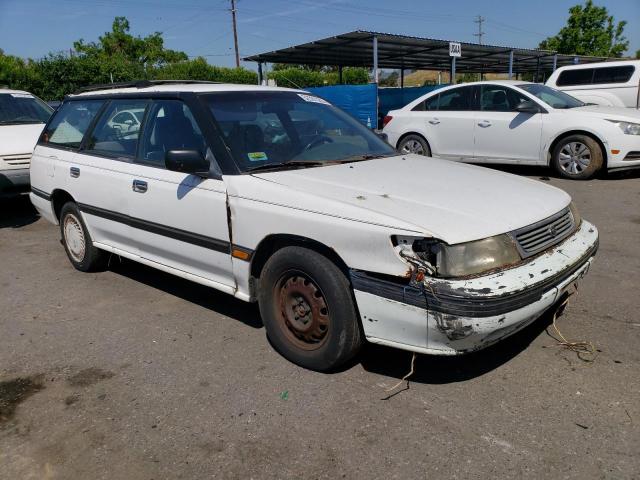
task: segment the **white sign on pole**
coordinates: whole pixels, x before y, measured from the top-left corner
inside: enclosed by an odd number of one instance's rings
[[[449,44],[449,56],[454,57],[461,57],[461,43],[451,42]]]

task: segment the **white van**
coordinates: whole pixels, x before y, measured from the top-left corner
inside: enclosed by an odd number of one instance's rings
[[[640,108],[640,60],[626,60],[628,61],[607,62],[568,66],[557,69],[547,80],[546,85],[566,92],[586,103],[591,103],[599,105],[636,108]]]
[[[15,90],[0,89],[0,196],[8,196],[25,192],[29,190],[29,170],[32,153],[41,132],[53,110],[41,100],[27,92]]]

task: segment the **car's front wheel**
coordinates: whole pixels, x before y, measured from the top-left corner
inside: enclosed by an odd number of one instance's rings
[[[419,135],[414,134],[410,134],[403,138],[400,142],[398,146],[398,151],[403,154],[416,154],[431,157],[431,152],[430,147],[425,139]]]
[[[303,367],[320,371],[330,370],[344,363],[354,356],[361,347],[362,339],[358,317],[348,280],[341,270],[324,256],[310,249],[292,246],[280,249],[266,262],[260,277],[260,290],[258,296],[261,315],[269,338],[274,346],[284,357]]]
[[[88,231],[83,221],[77,206],[74,202],[68,202],[62,207],[59,219],[63,244],[68,257],[73,266],[80,271],[87,272],[100,270],[105,267],[108,256],[106,252],[95,247]]]
[[[552,165],[559,174],[565,178],[574,179],[587,179],[592,177],[599,171],[603,164],[603,153],[598,143],[592,138],[585,135],[578,134],[571,135],[561,140],[555,147],[552,153]]]

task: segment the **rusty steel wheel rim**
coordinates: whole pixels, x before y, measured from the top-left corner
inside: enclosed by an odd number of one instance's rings
[[[278,282],[274,292],[277,308],[277,318],[280,329],[290,341],[298,347],[305,350],[314,350],[320,348],[327,341],[329,328],[329,310],[322,292],[315,282],[308,276],[299,272],[289,272],[282,276]]]

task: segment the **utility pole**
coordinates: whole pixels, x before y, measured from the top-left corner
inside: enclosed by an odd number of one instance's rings
[[[478,15],[474,22],[478,24],[478,33],[472,35],[478,37],[478,43],[481,44],[483,43],[482,40],[484,33],[482,29],[482,25],[486,20],[485,18],[480,15]]]
[[[237,31],[236,20],[236,15],[235,0],[231,0],[231,8],[233,28],[234,42],[235,51],[236,67],[240,67],[240,61],[238,45]]]

